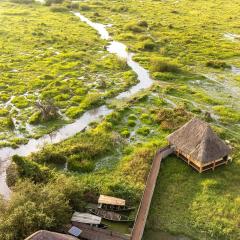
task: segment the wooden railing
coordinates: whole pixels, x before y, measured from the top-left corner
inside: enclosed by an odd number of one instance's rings
[[[164,147],[159,150],[158,150],[154,158],[149,174],[147,179],[145,188],[137,214],[132,232],[131,236],[131,240],[141,240],[143,235],[144,230],[147,219],[148,213],[150,208],[151,202],[155,187],[160,168],[161,163],[162,159],[163,159],[170,155],[174,150],[169,146]]]

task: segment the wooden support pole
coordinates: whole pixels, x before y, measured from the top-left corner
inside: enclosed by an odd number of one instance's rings
[[[216,160],[214,160],[212,171],[213,170],[214,172],[216,164]]]

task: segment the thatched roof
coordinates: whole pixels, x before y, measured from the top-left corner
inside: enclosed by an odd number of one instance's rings
[[[38,231],[33,234],[24,240],[76,240],[78,239],[72,236],[58,233],[57,233],[44,230],[39,230],[41,231]]]
[[[203,121],[196,118],[194,118],[188,122],[183,126],[179,129],[168,136],[167,138],[169,142],[184,153],[190,156],[191,158],[204,164],[220,159],[226,156],[230,153],[230,147],[215,134],[209,125],[209,124]]]
[[[123,199],[113,197],[102,195],[101,194],[98,200],[98,203],[101,204],[106,204],[120,206],[125,206],[125,200]]]

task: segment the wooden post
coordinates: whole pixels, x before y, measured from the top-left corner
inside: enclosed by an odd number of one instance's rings
[[[227,155],[226,166],[228,162],[228,157]]]
[[[214,172],[216,164],[216,160],[214,160],[212,171],[213,170]]]

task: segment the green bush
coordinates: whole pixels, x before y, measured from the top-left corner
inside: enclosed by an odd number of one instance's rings
[[[128,138],[130,135],[130,131],[128,129],[124,129],[121,131],[121,135],[126,138]]]
[[[125,30],[131,31],[136,33],[140,33],[144,31],[137,23],[129,23],[125,25]]]
[[[30,4],[36,2],[33,0],[11,0],[11,2],[21,4]]]
[[[41,113],[38,111],[34,113],[30,116],[29,121],[29,123],[34,125],[35,124],[39,124],[41,121]]]
[[[137,130],[137,133],[141,135],[146,136],[150,133],[150,128],[145,126],[140,128]]]
[[[128,120],[128,126],[133,127],[137,124],[136,123],[134,120]]]
[[[91,9],[91,7],[87,5],[83,5],[80,7],[82,11],[90,11]]]
[[[221,61],[208,61],[206,64],[207,67],[209,67],[218,69],[223,68],[221,69],[230,68],[232,67],[225,62]]]
[[[138,22],[138,25],[141,27],[148,27],[148,25],[147,21],[141,20]]]
[[[67,8],[63,6],[54,5],[50,7],[50,10],[53,12],[66,12],[69,10]]]
[[[8,115],[8,113],[9,113],[7,109],[3,108],[4,109],[0,109],[0,117]]]
[[[94,162],[89,160],[84,160],[80,159],[83,157],[77,155],[73,155],[69,157],[68,162],[68,170],[73,171],[82,172],[80,173],[85,173],[90,172],[94,170],[95,166]]]
[[[180,71],[180,70],[179,66],[173,63],[170,63],[164,62],[157,58],[153,58],[152,60],[151,58],[151,65],[150,70],[154,72],[166,72],[179,73]]]
[[[51,6],[53,4],[60,4],[64,2],[64,0],[45,0],[45,5],[47,6]]]
[[[141,44],[141,49],[145,51],[153,51],[156,47],[155,43],[151,40],[149,39],[145,41]]]
[[[70,194],[74,193],[76,198],[82,196],[76,192],[70,184],[66,184],[61,178],[61,184],[52,183],[45,185],[39,184],[35,184],[27,180],[20,182],[15,186],[15,190],[7,204],[1,205],[0,226],[0,239],[3,240],[23,239],[40,229],[46,229],[56,231],[61,231],[64,225],[68,224],[72,211],[69,200]],[[70,183],[76,188],[73,181]]]
[[[18,108],[25,108],[29,106],[29,101],[23,96],[17,96],[13,98],[11,102]]]
[[[52,173],[47,167],[43,166],[40,165],[32,161],[22,157],[15,155],[12,157],[12,161],[16,164],[17,168],[17,172],[18,172],[20,177],[23,178],[28,178],[37,183],[44,182],[46,183],[52,177]]]

